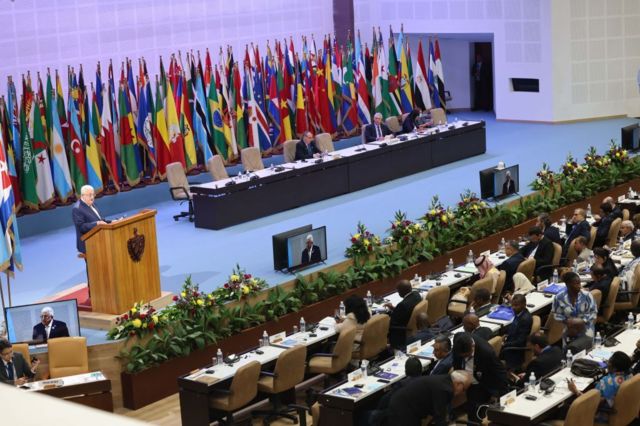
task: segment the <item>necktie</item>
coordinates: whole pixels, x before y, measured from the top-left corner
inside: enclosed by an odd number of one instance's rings
[[[382,134],[381,129],[379,125],[376,125],[377,138],[383,137],[382,136]]]
[[[11,360],[7,365],[7,375],[9,380],[12,381],[14,380],[14,374],[13,363]]]

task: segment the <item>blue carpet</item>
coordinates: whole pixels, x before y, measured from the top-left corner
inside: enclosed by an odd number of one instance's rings
[[[210,291],[224,283],[233,266],[238,263],[251,273],[267,280],[271,286],[291,279],[292,275],[275,272],[272,268],[271,235],[309,223],[315,226],[327,225],[328,265],[343,260],[350,233],[354,232],[356,224],[361,221],[377,234],[384,234],[397,210],[407,211],[409,218],[417,218],[425,212],[433,195],[439,195],[444,205],[453,205],[466,188],[479,192],[478,171],[504,161],[508,165],[520,163],[520,194],[530,193],[528,186],[544,161],[557,171],[569,151],[581,161],[589,146],[595,146],[600,153],[607,149],[610,139],[620,139],[620,128],[636,121],[632,119],[618,119],[566,124],[540,124],[497,122],[492,114],[467,112],[457,114],[458,119],[485,120],[487,124],[487,150],[485,154],[363,190],[218,231],[196,229],[189,221],[174,222],[172,216],[181,208],[169,199],[166,183],[97,200],[98,206],[106,214],[133,213],[142,208],[158,209],[157,227],[162,288],[176,293],[186,276],[190,274],[203,290]],[[74,229],[71,225],[70,208],[64,207],[20,219],[24,267],[12,282],[13,304],[26,304],[85,281],[84,262],[76,258]],[[337,143],[337,149],[357,142],[357,138]],[[208,180],[206,175],[190,177],[191,182]],[[281,161],[280,155],[269,161]]]

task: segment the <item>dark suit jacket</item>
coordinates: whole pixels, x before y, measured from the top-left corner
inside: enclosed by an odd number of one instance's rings
[[[450,353],[443,359],[438,361],[434,359],[431,365],[433,366],[428,375],[436,375],[447,374],[451,368],[453,363],[453,357],[452,352],[448,352]]]
[[[560,367],[563,357],[563,352],[558,346],[549,346],[529,363],[522,379],[518,383],[519,386],[523,386],[528,380],[532,372],[534,373],[536,378],[538,379],[550,373],[559,367]]]
[[[309,253],[308,249],[304,249],[301,255],[301,263],[303,264],[320,262],[321,260],[321,252],[319,247],[313,244],[311,256],[309,259]]]
[[[500,396],[508,391],[508,381],[505,367],[495,353],[492,347],[487,341],[472,333],[472,337],[475,343],[474,360],[474,376],[481,387],[493,396]],[[454,369],[464,369],[466,363],[464,358],[456,357],[454,353],[453,365]]]
[[[502,191],[502,195],[506,195],[515,192],[515,183],[513,179],[508,179],[510,180],[506,180],[503,184]]]
[[[503,358],[510,369],[516,369],[521,367],[524,361],[524,351],[520,350],[510,350],[507,348],[524,348],[527,343],[527,338],[530,333],[532,324],[532,316],[526,309],[516,317],[512,323],[507,327],[506,339],[503,346],[502,358]]]
[[[402,133],[409,133],[413,132],[414,128],[418,127],[415,120],[410,120],[408,115],[403,122],[402,125]]]
[[[562,245],[562,240],[560,236],[560,232],[558,228],[554,226],[548,226],[544,231],[544,237],[550,240],[555,243]]]
[[[449,375],[435,375],[416,378],[394,393],[389,405],[387,420],[389,425],[416,426],[421,425],[421,419],[431,415],[433,419],[431,424],[438,426],[446,426],[449,409],[453,396],[453,385]]]
[[[29,378],[35,377],[29,368],[27,362],[23,357],[21,353],[15,352],[13,354],[12,360],[15,370],[15,375],[14,380],[25,376]],[[7,370],[3,361],[0,359],[0,382],[5,383],[12,384],[8,377]]]
[[[313,154],[320,153],[319,149],[317,147],[316,143],[312,140],[308,148],[303,140],[301,140],[296,143],[295,160],[296,161],[300,160],[304,160],[313,158]],[[308,152],[310,148],[311,152]]]
[[[585,237],[588,243],[591,236],[591,227],[589,223],[585,220],[576,224],[566,223],[566,238],[563,250],[563,257],[565,256],[568,249],[571,243],[576,237],[581,236]]]
[[[544,237],[536,244],[531,242],[524,247],[521,251],[524,257],[528,257],[531,253],[537,247],[534,257],[536,261],[536,271],[542,267],[552,265],[554,253],[554,249],[553,242],[549,239]],[[539,275],[543,280],[551,277],[553,273],[553,268],[544,268]]]
[[[611,214],[613,216],[614,220],[617,218],[623,219],[623,212],[621,208],[617,205],[616,205],[613,210]]]
[[[594,222],[594,226],[597,226],[594,244],[593,247],[601,247],[605,245],[607,241],[607,237],[612,223],[615,219],[612,213],[600,219],[597,223],[597,225]]]
[[[96,226],[97,222],[101,220],[110,223],[104,217],[96,215],[92,208],[81,200],[78,200],[74,205],[72,211],[72,216],[76,231],[76,243],[78,252],[86,253],[85,243],[81,240],[81,236],[88,232]]]
[[[375,124],[371,124],[365,127],[365,141],[368,142],[373,142],[377,140],[377,135],[375,127]],[[383,123],[380,125],[383,136],[391,135],[392,133],[388,127]]]
[[[69,337],[69,332],[66,324],[62,321],[52,320],[53,322],[52,327],[49,334],[49,339],[59,337]],[[39,323],[33,327],[33,333],[32,337],[34,341],[46,343],[47,342],[47,338],[44,325],[41,323]]]
[[[514,287],[513,276],[517,271],[518,266],[526,259],[518,252],[513,255],[507,259],[496,268],[499,270],[504,270],[506,273],[506,278],[504,287],[503,291],[513,291]]]
[[[493,337],[493,333],[490,328],[482,326],[480,326],[471,332],[471,334],[479,337],[487,341]]]
[[[402,348],[405,346],[406,338],[406,331],[398,329],[393,329],[394,326],[399,327],[406,327],[414,308],[422,299],[421,295],[416,291],[412,291],[394,308],[390,315],[390,327],[389,336],[390,344],[395,348]]]
[[[599,281],[591,281],[585,285],[585,288],[589,289],[589,291],[596,290],[600,290],[602,294],[602,297],[599,309],[598,310],[600,314],[605,306],[611,283],[613,279],[611,276],[606,275]]]

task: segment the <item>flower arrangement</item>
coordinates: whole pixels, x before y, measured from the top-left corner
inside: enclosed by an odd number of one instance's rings
[[[601,155],[597,154],[595,147],[591,147],[585,156],[585,164],[590,168],[594,170],[599,170],[606,169],[611,163],[611,158],[607,155]]]
[[[198,283],[193,283],[189,275],[183,284],[181,292],[173,297],[174,304],[173,308],[178,311],[187,312],[192,316],[196,316],[196,310],[205,307],[215,306],[218,300],[214,292],[208,294],[200,291]]]
[[[429,230],[440,227],[445,227],[449,226],[455,217],[454,213],[449,209],[445,209],[440,202],[437,195],[432,198],[431,204],[427,212],[423,218],[422,218],[425,223],[426,228]]]
[[[458,202],[457,209],[457,217],[481,216],[486,210],[488,206],[486,202],[483,201],[478,198],[476,193],[468,189],[462,194],[460,194],[461,201]]]
[[[116,326],[107,332],[107,339],[115,340],[135,336],[140,337],[149,332],[162,328],[166,323],[165,317],[149,304],[143,304],[143,302],[137,302],[128,312],[116,318]]]
[[[562,166],[562,172],[563,176],[564,176],[570,180],[572,180],[586,173],[588,169],[588,165],[581,165],[577,163],[577,162],[571,154],[568,154],[567,158],[565,162]]]
[[[622,164],[628,161],[629,157],[627,150],[621,148],[621,146],[617,145],[614,140],[611,140],[609,149],[607,153],[608,157],[610,158],[613,163]]]
[[[350,242],[351,240],[351,245],[345,251],[345,255],[350,258],[356,258],[376,253],[381,248],[381,241],[379,237],[368,231],[365,225],[359,222],[357,226],[357,232],[351,235]]]
[[[530,185],[532,189],[538,191],[547,192],[553,189],[556,181],[556,178],[554,173],[549,167],[547,163],[543,163],[542,169],[536,173],[536,178]]]
[[[404,247],[415,245],[420,240],[423,227],[421,224],[407,219],[406,213],[399,211],[395,213],[394,221],[391,222],[390,235],[390,241],[397,242],[399,246]]]
[[[250,274],[246,273],[245,269],[241,268],[239,264],[236,264],[235,268],[234,268],[223,286],[214,291],[214,294],[221,302],[244,299],[260,291],[268,286],[264,279],[254,277]]]

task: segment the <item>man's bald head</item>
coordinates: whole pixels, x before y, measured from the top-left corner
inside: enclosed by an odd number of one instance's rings
[[[580,336],[584,334],[586,330],[586,325],[584,321],[580,318],[574,318],[576,317],[567,319],[567,337],[576,337]]]
[[[478,328],[480,324],[479,321],[479,317],[474,313],[469,313],[464,316],[462,322],[464,331],[471,333],[474,330]]]
[[[400,280],[397,284],[396,289],[398,293],[401,297],[403,297],[407,294],[412,291],[412,287],[410,282],[407,280]]]

